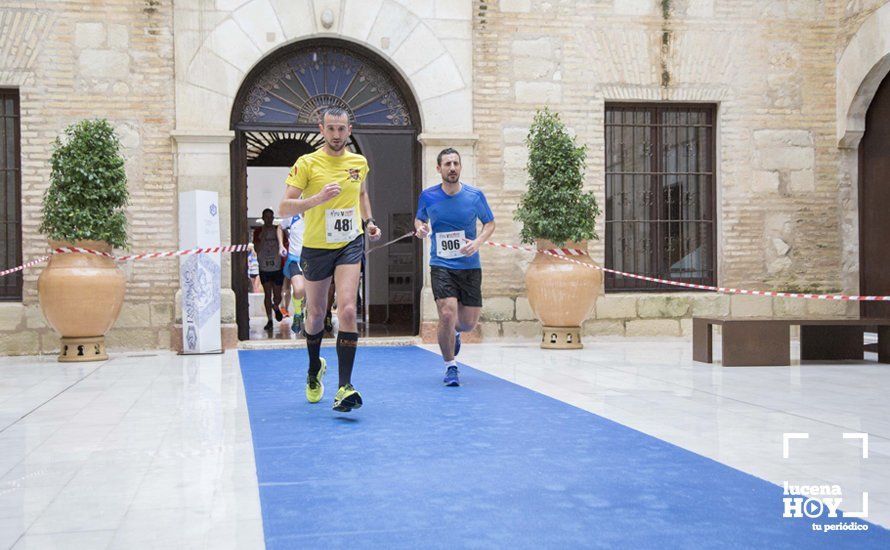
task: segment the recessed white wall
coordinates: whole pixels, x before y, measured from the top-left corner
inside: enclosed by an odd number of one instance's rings
[[[247,167],[247,189],[248,199],[247,204],[248,218],[253,219],[261,217],[264,208],[272,208],[278,217],[278,206],[283,196],[285,189],[285,181],[289,173],[290,167]]]

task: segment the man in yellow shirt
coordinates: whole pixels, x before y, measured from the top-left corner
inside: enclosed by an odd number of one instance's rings
[[[365,181],[369,168],[364,156],[347,151],[346,145],[352,129],[347,111],[331,106],[322,112],[319,126],[325,142],[322,148],[312,153],[301,156],[293,166],[287,179],[285,193],[280,205],[279,214],[286,217],[302,214],[305,221],[304,238],[301,265],[305,280],[307,309],[303,332],[306,338],[309,362],[306,390],[307,400],[312,403],[320,402],[324,392],[323,379],[326,369],[326,360],[319,357],[328,292],[333,277],[337,290],[337,305],[339,331],[336,343],[339,373],[339,388],[334,400],[333,409],[344,413],[362,406],[362,397],[350,382],[357,345],[356,299],[364,250],[363,223],[366,224],[369,240],[376,241],[383,235],[371,216],[371,209]]]

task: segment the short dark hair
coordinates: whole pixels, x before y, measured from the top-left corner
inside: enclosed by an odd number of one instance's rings
[[[262,216],[265,216],[266,212],[269,212],[274,218],[274,210],[273,210],[270,208],[265,208],[262,213]]]
[[[329,106],[324,108],[319,111],[319,124],[324,124],[324,117],[327,115],[334,117],[346,116],[349,124],[353,123],[349,112],[345,109],[335,106]]]
[[[460,153],[453,148],[449,147],[440,151],[437,157],[437,166],[441,166],[441,161],[443,156],[451,154],[457,154],[460,161],[461,158]]]

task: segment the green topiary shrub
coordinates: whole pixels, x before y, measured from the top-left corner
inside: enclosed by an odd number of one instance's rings
[[[82,240],[104,241],[118,248],[127,247],[127,222],[124,209],[129,201],[123,157],[120,153],[120,143],[110,123],[103,119],[81,121],[66,128],[63,135],[55,141],[52,154],[50,184],[43,196],[42,222],[39,230],[50,239],[70,242]]]
[[[569,135],[558,115],[546,109],[537,111],[526,140],[529,151],[527,169],[529,176],[529,189],[522,197],[514,219],[523,223],[519,238],[523,243],[532,244],[537,239],[546,239],[561,247],[568,241],[579,242],[598,238],[595,223],[600,212],[593,192],[584,193],[582,189],[585,164],[586,146],[576,144],[576,139]]]

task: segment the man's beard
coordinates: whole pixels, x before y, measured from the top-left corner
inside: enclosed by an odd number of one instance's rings
[[[342,150],[346,145],[345,141],[338,144],[334,144],[333,142],[329,141],[328,140],[327,144],[330,149],[338,152]]]
[[[459,174],[449,174],[445,176],[445,181],[448,183],[456,183],[459,179]]]

